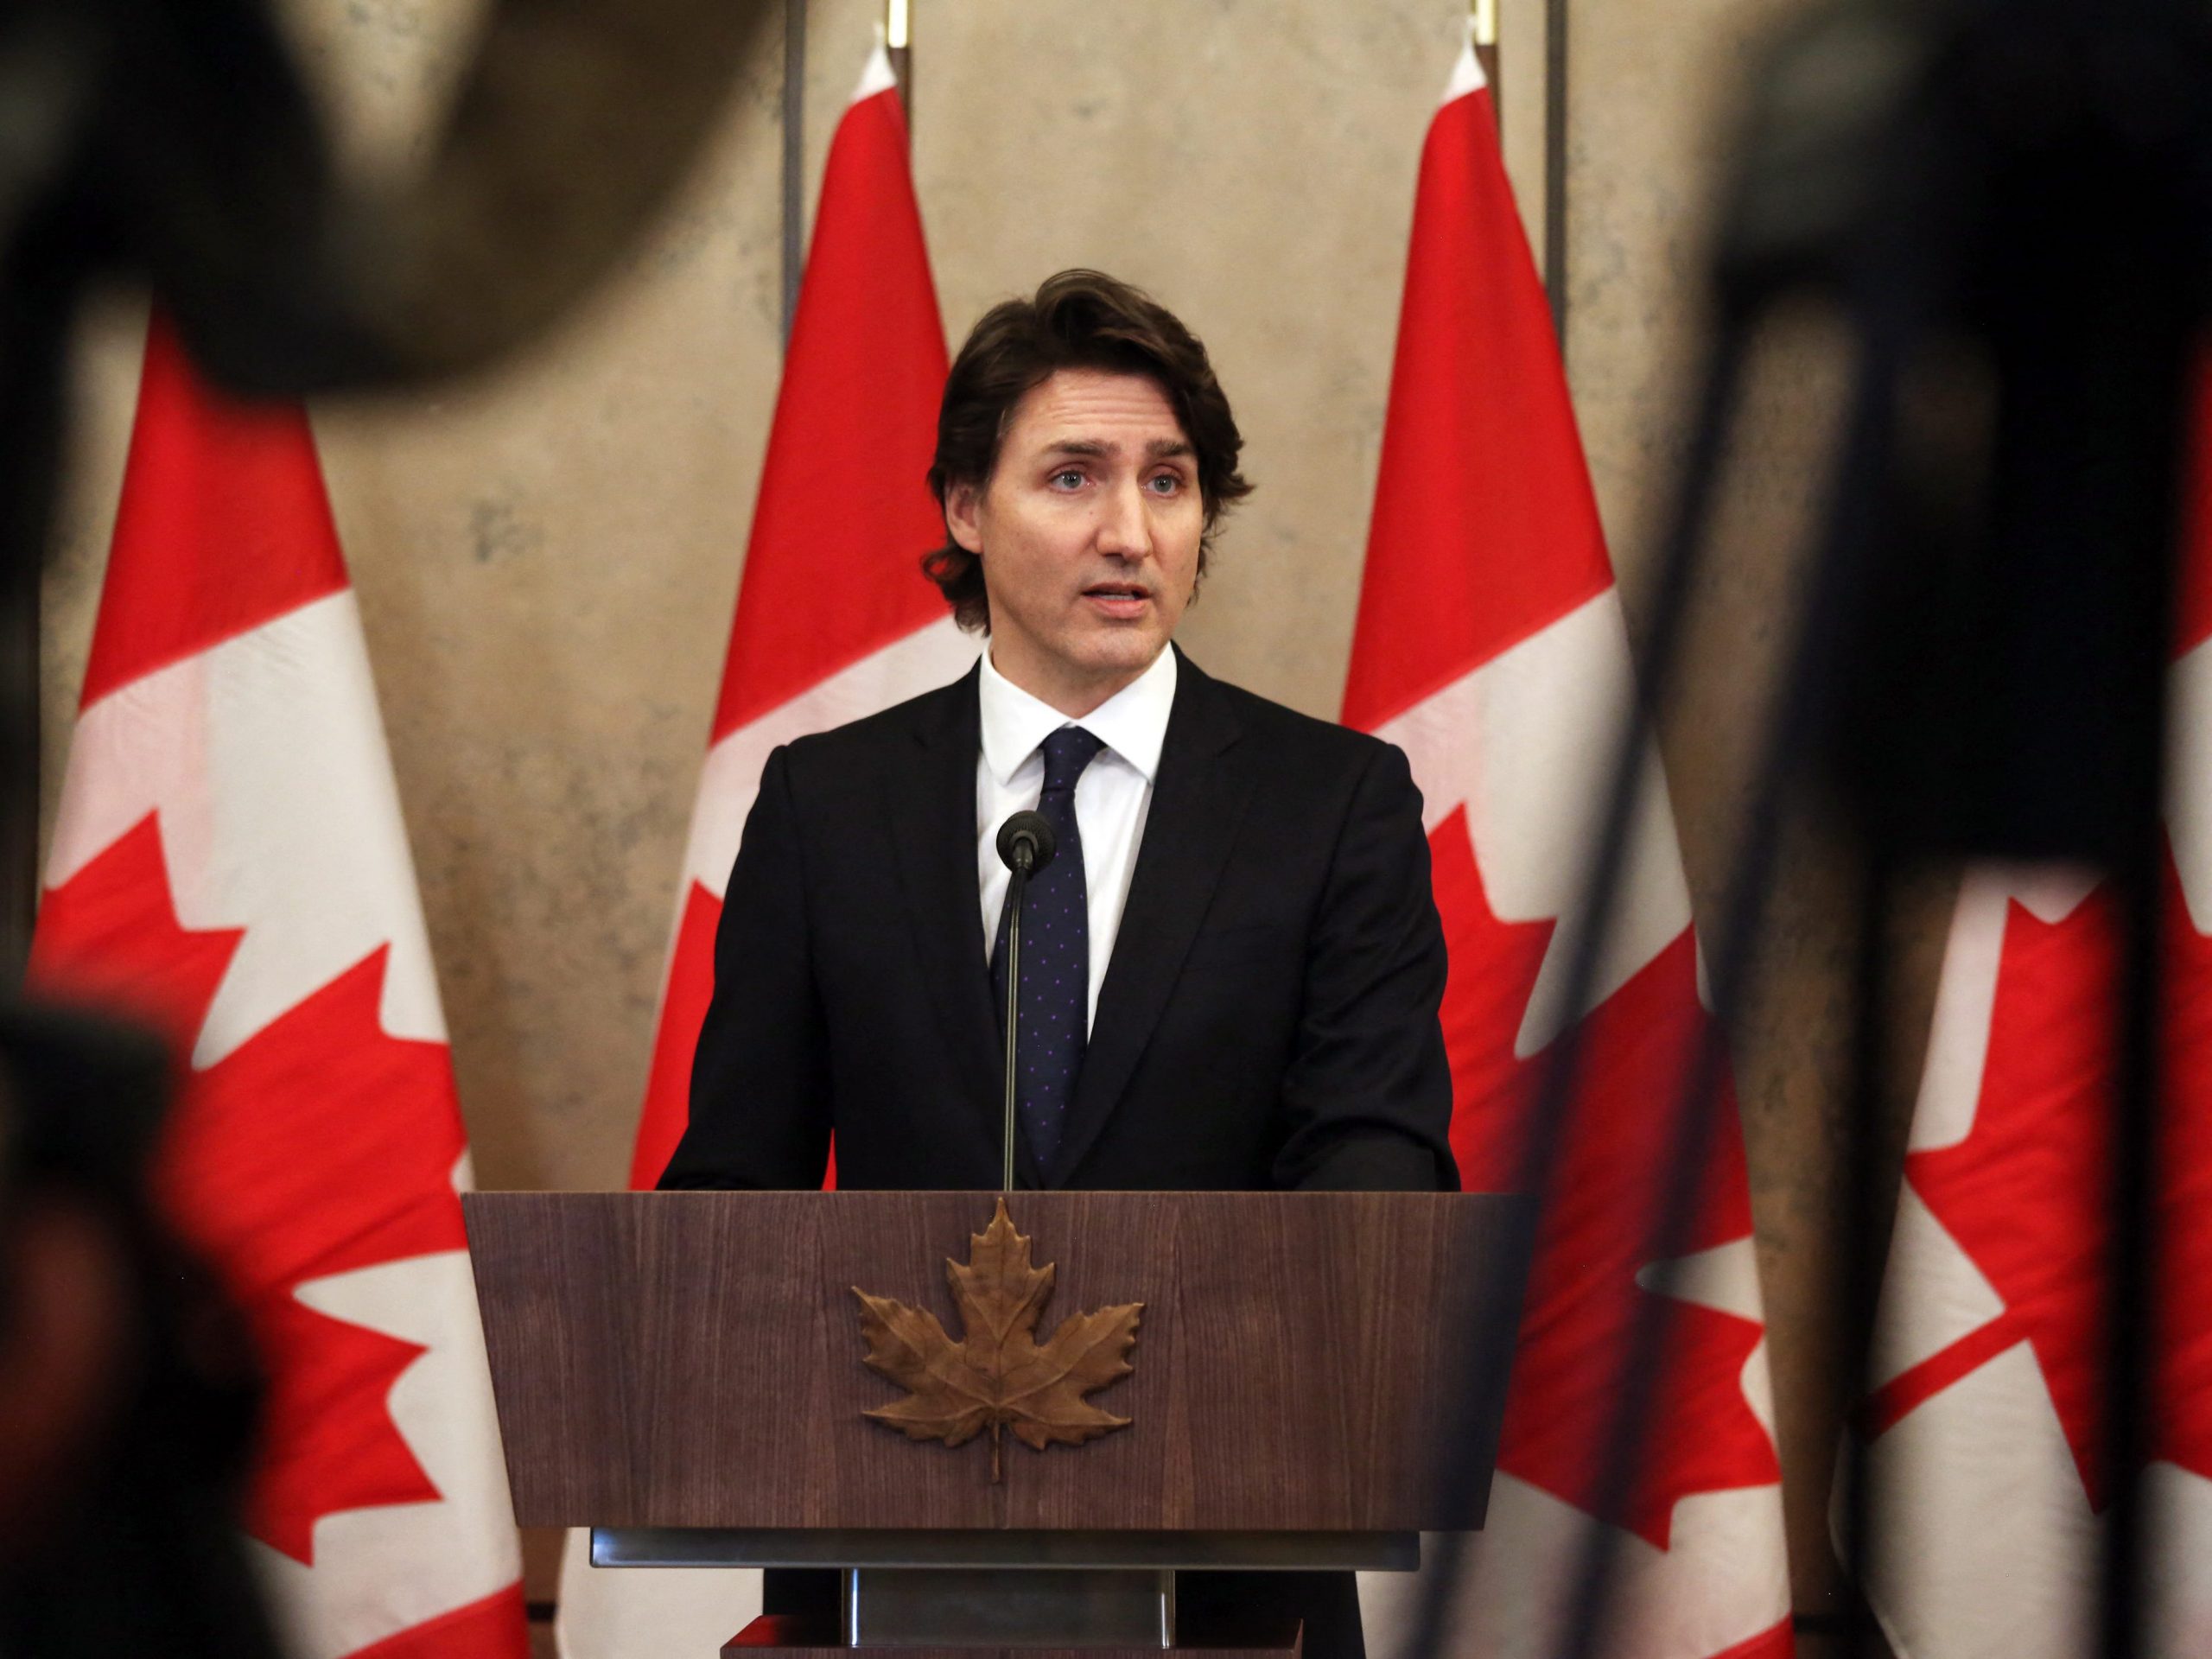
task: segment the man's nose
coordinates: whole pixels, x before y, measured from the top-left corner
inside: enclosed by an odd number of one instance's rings
[[[1140,485],[1133,481],[1104,492],[1096,543],[1100,552],[1132,560],[1147,556],[1152,550],[1149,517]]]

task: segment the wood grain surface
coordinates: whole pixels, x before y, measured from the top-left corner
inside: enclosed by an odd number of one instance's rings
[[[991,1484],[988,1444],[919,1444],[861,1416],[899,1392],[865,1369],[854,1286],[931,1308],[958,1335],[944,1268],[990,1220],[995,1195],[953,1193],[479,1193],[464,1201],[516,1515],[524,1526],[1442,1530],[1480,1525],[1489,1483],[1440,1480],[1439,1450],[1452,1434],[1474,1434],[1480,1469],[1489,1468],[1527,1255],[1530,1207],[1517,1198],[1465,1195],[1052,1192],[1015,1195],[1012,1219],[1058,1274],[1041,1326],[1104,1303],[1145,1303],[1131,1375],[1094,1396],[1132,1427],[1082,1447],[1007,1448],[1004,1483]]]

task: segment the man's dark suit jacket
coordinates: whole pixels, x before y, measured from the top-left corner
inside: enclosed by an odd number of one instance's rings
[[[1060,1148],[1048,1167],[1020,1148],[1020,1185],[1102,1190],[1456,1189],[1447,1138],[1452,1090],[1438,1017],[1447,965],[1416,791],[1400,750],[1213,681],[1183,658],[1138,857]],[[995,1190],[1002,1175],[1002,1058],[978,906],[976,771],[981,741],[977,673],[870,718],[778,748],[767,760],[730,882],[717,939],[715,992],[694,1058],[690,1126],[660,1182],[663,1187],[811,1188],[820,1185],[833,1130],[840,1188]],[[1350,1573],[1181,1574],[1178,1599],[1187,1627],[1257,1612],[1303,1617],[1310,1659],[1357,1659],[1363,1648]],[[772,1611],[832,1612],[831,1575],[773,1574],[766,1593]]]
[[[1019,1183],[1051,1189],[1453,1189],[1450,1081],[1438,1017],[1446,966],[1416,791],[1402,752],[1370,736],[1306,717],[1207,677],[1184,658],[1134,874],[1060,1148],[1048,1168],[1020,1149]],[[1001,1177],[1001,1044],[977,905],[976,771],[981,739],[977,673],[870,718],[780,747],[769,757],[729,885],[717,940],[715,987],[694,1058],[690,1126],[660,1182],[664,1187],[812,1188],[820,1185],[833,1129],[841,1188],[994,1190]]]

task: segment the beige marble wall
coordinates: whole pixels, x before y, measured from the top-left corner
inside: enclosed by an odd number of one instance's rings
[[[588,313],[501,372],[446,393],[316,410],[328,480],[359,592],[439,963],[480,1179],[493,1187],[618,1185],[640,1094],[673,891],[778,372],[779,65],[773,35],[679,208]],[[914,165],[945,318],[954,339],[983,306],[1066,264],[1097,264],[1147,285],[1206,335],[1243,419],[1258,494],[1232,521],[1185,640],[1211,670],[1313,713],[1333,713],[1345,668],[1419,146],[1461,27],[1457,1],[918,0]],[[1751,40],[1789,0],[1673,0],[1665,5],[1570,4],[1569,369],[1632,617],[1638,614],[1650,522],[1681,436],[1683,378],[1697,341],[1694,269],[1717,113],[1743,90]],[[1808,836],[1796,844],[1764,998],[1738,1059],[1768,1287],[1801,1605],[1831,1605],[1820,1511],[1834,1431],[1828,1306],[1845,910],[1834,851]],[[1787,342],[1760,391],[1712,601],[1707,654],[1666,746],[1696,898],[1708,918],[1726,869],[1755,686],[1777,646],[1794,527],[1832,373],[1814,333]],[[299,35],[346,120],[349,153],[383,164],[416,154],[474,11],[466,0],[296,0]],[[81,428],[48,601],[48,736],[58,776],[112,513],[136,376],[139,316],[126,296],[96,310],[80,353]],[[805,103],[809,198],[878,10],[871,0],[812,0]],[[1505,90],[1510,157],[1541,247],[1543,0],[1507,0]]]

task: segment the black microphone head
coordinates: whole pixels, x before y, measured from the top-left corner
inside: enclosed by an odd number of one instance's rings
[[[1056,839],[1049,821],[1040,813],[1033,810],[1014,813],[1002,824],[996,838],[996,849],[1003,862],[1011,869],[1033,876],[1052,862],[1056,850]]]

